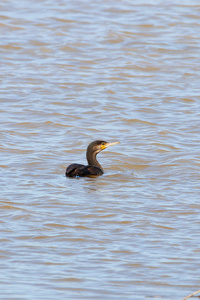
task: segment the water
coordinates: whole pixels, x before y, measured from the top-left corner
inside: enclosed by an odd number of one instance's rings
[[[178,300],[199,289],[200,280],[199,275],[199,194],[200,166],[199,141],[200,137],[199,64],[200,36],[199,32],[200,8],[198,1],[133,1],[111,1],[10,1],[2,1],[0,6],[1,14],[0,30],[1,36],[0,56],[1,102],[1,230],[1,254],[0,299],[106,299],[169,299]],[[103,151],[98,157],[105,171],[103,176],[96,178],[64,178],[65,168],[72,162],[85,163],[85,150],[89,142],[97,139],[103,139],[111,142],[119,140],[120,144]]]

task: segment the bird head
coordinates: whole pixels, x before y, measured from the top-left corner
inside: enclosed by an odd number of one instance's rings
[[[109,142],[111,143],[104,141],[98,140],[96,141],[95,141],[89,144],[88,149],[88,151],[95,152],[93,153],[97,154],[108,147],[118,144],[120,143],[118,142]]]

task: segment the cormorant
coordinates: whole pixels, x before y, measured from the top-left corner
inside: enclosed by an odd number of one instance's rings
[[[68,166],[65,173],[67,177],[75,177],[94,176],[98,176],[103,174],[104,173],[103,169],[97,160],[96,157],[97,154],[106,148],[113,145],[119,144],[119,142],[115,142],[109,143],[105,141],[98,140],[93,142],[92,142],[88,145],[87,149],[86,156],[88,163],[88,165],[78,164],[75,163]]]

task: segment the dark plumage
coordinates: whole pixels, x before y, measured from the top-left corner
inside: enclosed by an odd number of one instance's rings
[[[75,177],[94,176],[98,176],[103,174],[104,173],[103,169],[99,163],[96,158],[97,154],[106,148],[113,145],[118,144],[120,143],[118,142],[110,143],[103,141],[98,141],[91,142],[87,148],[86,156],[88,163],[88,165],[78,164],[75,163],[68,166],[66,170],[66,176],[69,177]]]

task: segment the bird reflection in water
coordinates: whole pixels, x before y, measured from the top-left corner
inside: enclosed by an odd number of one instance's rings
[[[66,170],[66,176],[69,177],[82,177],[89,176],[89,177],[102,175],[104,172],[103,168],[97,160],[96,155],[108,147],[118,144],[120,143],[118,142],[113,142],[111,143],[104,141],[97,140],[89,144],[87,148],[86,156],[88,163],[88,165],[78,164],[75,163],[68,166]]]

